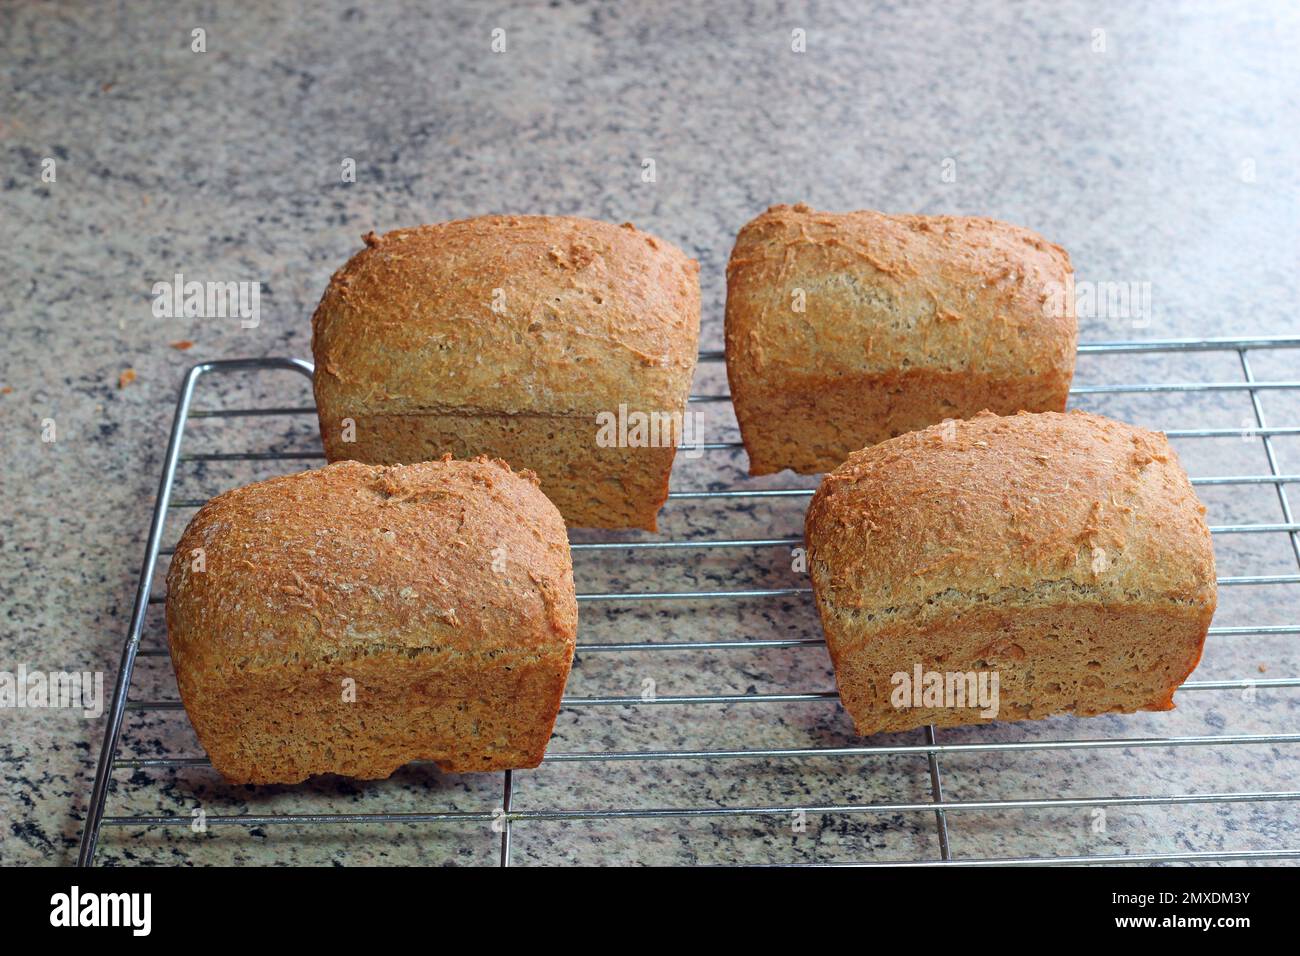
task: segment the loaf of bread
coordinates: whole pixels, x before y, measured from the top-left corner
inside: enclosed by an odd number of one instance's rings
[[[967,421],[950,421],[860,450],[824,479],[806,517],[810,573],[843,704],[861,734],[1002,720],[1171,709],[1173,692],[1197,665],[1216,604],[1215,564],[1203,508],[1164,436],[1095,415],[1073,412],[997,416],[986,413]]]
[[[698,264],[672,245],[632,227],[567,217],[490,216],[365,236],[366,247],[334,275],[314,315],[315,394],[327,458],[389,464],[485,454],[537,472],[543,489],[571,526],[654,529],[666,492],[697,356],[700,304]]]
[[[234,783],[295,783],[320,772],[381,779],[412,759],[432,760],[449,773],[535,767],[543,758],[574,653],[577,612],[565,523],[528,472],[514,473],[501,462],[479,459],[384,467],[345,462],[232,490],[206,503],[186,528],[168,571],[166,613],[170,651],[183,704],[215,769]]]
[[[1026,229],[987,219],[886,215],[870,211],[836,214],[783,205],[770,208],[741,230],[727,269],[726,354],[730,390],[753,475],[789,468],[802,473],[827,472],[859,448],[951,418],[968,418],[984,408],[1000,413],[1064,410],[1073,373],[1077,337],[1068,254]]]

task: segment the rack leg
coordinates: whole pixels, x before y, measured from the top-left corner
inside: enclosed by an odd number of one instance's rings
[[[106,798],[127,704],[127,699],[149,602],[154,569],[157,561],[186,422],[196,383],[209,366],[197,365],[190,369],[182,383],[170,434],[150,528],[127,640],[123,650],[115,685],[113,700],[87,813],[78,858],[78,866],[92,866],[104,812]]]
[[[503,822],[504,827],[501,833],[500,846],[500,867],[509,867],[512,822],[509,816],[512,806],[513,770],[505,770],[503,777],[503,810],[506,815]]]
[[[935,815],[941,858],[944,862],[951,860],[951,855],[945,810],[936,808]],[[931,750],[927,755],[931,782],[932,799],[937,803],[943,803],[943,790],[937,754]],[[932,746],[937,743],[937,735],[933,725],[927,725],[925,729],[926,743]]]

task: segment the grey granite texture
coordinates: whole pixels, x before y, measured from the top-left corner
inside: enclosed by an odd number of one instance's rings
[[[1080,280],[1151,283],[1149,318],[1084,317],[1082,340],[1300,333],[1294,310],[1300,243],[1300,18],[1287,3],[618,3],[7,4],[0,7],[0,668],[116,672],[176,391],[187,366],[210,358],[309,354],[309,316],[330,274],[370,231],[489,212],[568,213],[637,223],[700,259],[706,347],[720,347],[725,261],[737,228],[771,203],[993,216],[1028,225],[1070,249]],[[835,806],[928,803],[932,780],[925,756],[913,753],[852,756],[552,761],[514,778],[513,810],[814,806],[801,832],[787,813],[513,823],[511,862],[665,863],[880,861],[939,857],[934,812],[904,807],[847,812]],[[949,751],[937,760],[948,801],[1300,791],[1300,689],[1185,690],[1174,713],[941,730],[940,743],[1293,734],[1292,740],[1199,746]],[[946,819],[955,858],[1300,849],[1296,802],[1268,801],[1109,806],[1101,819],[1089,805],[950,810]],[[397,826],[106,829],[99,863],[496,863],[500,837],[480,818]],[[59,863],[74,859],[104,723],[64,710],[0,710],[0,863]],[[300,788],[226,787],[206,768],[118,770],[108,813],[492,810],[502,802],[502,776],[454,777],[415,765],[380,783],[321,780]],[[817,702],[565,707],[553,753],[859,747],[835,700]],[[571,696],[637,696],[648,678],[662,695],[822,692],[834,688],[823,646],[580,652]],[[584,604],[581,643],[819,638],[810,600],[800,596],[745,600]],[[800,587],[788,548],[575,554],[580,591]],[[665,536],[798,536],[804,497],[748,501],[674,500],[663,513]],[[1082,395],[1074,403],[1164,429],[1252,423],[1249,395],[1241,392]],[[179,271],[190,279],[262,282],[261,323],[153,317],[150,288]],[[1214,635],[1196,681],[1300,678],[1300,633]],[[1078,384],[1241,380],[1236,353],[1082,357]],[[189,451],[320,450],[311,415],[195,420],[188,432]],[[310,404],[306,380],[289,371],[204,378],[196,408]],[[1300,625],[1299,586],[1225,586],[1220,626]],[[1221,574],[1296,574],[1296,558],[1285,533],[1218,535]],[[129,713],[121,749],[128,756],[199,755],[183,711]],[[1259,438],[1177,439],[1193,476],[1267,472]],[[176,494],[199,499],[244,481],[314,464],[311,460],[183,463]],[[747,480],[741,451],[680,461],[673,488],[812,487],[794,475]],[[1203,487],[1212,524],[1279,522],[1282,513],[1271,485]],[[175,698],[166,656],[141,658],[132,697]],[[1254,353],[1259,380],[1297,379],[1298,351]],[[1269,425],[1300,425],[1298,393],[1259,394]],[[736,437],[729,405],[705,405],[714,441]],[[1300,437],[1274,441],[1282,472],[1300,473]],[[720,365],[702,365],[696,392],[724,391]],[[193,509],[173,509],[163,543],[170,546]],[[163,647],[158,608],[151,609],[143,644]],[[921,731],[865,743],[922,745]],[[190,51],[193,28],[206,29],[206,53]],[[340,181],[344,158],[356,160],[356,183]],[[806,30],[806,53],[791,50],[792,30]],[[56,182],[41,181],[43,159],[55,160]],[[43,420],[55,421],[57,441],[41,441]],[[655,160],[656,182],[641,181],[645,158]],[[491,52],[496,27],[505,29],[506,51]]]

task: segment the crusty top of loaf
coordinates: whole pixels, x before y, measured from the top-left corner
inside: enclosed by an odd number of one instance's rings
[[[206,502],[183,533],[168,573],[167,622],[173,654],[185,656],[187,666],[221,670],[284,666],[298,660],[345,660],[383,650],[417,653],[431,649],[451,655],[489,655],[504,648],[549,656],[574,643],[576,607],[565,524],[530,472],[514,473],[503,463],[481,458],[470,461],[441,460],[388,468],[347,461],[238,488]],[[202,547],[205,571],[194,571],[192,550]]]
[[[1077,334],[1072,297],[1062,293],[1072,270],[1067,252],[1027,229],[986,218],[819,212],[801,204],[773,206],[742,228],[728,264],[726,331],[729,368],[742,379],[788,385],[802,378],[822,379],[846,373],[888,373],[908,368],[981,373],[1018,378],[1073,366]],[[803,290],[804,312],[794,309],[796,290]],[[1057,288],[1065,310],[1058,310],[1050,292]]]
[[[684,405],[697,356],[700,303],[698,264],[672,245],[633,227],[571,217],[529,216],[486,216],[365,236],[366,247],[334,275],[312,319],[318,406],[365,414],[439,411],[562,414],[616,409],[620,402],[646,412],[680,410]]]
[[[1023,588],[1029,603],[1048,586],[1062,602],[1097,601],[1106,603],[1215,602],[1215,568],[1211,541],[1202,506],[1164,435],[1088,413],[1022,413],[1004,418],[985,412],[970,421],[949,421],[860,450],[824,479],[807,513],[806,536],[821,596],[838,608],[902,613],[930,602],[957,603]]]

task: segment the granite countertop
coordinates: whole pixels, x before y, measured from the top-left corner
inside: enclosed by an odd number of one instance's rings
[[[772,203],[805,201],[820,208],[987,215],[1027,225],[1069,249],[1080,279],[1149,291],[1149,309],[1082,317],[1082,341],[1300,333],[1293,306],[1300,239],[1300,17],[1283,3],[931,3],[487,4],[341,3],[262,5],[24,3],[0,8],[0,179],[6,240],[0,244],[0,670],[117,672],[176,391],[187,366],[218,357],[309,356],[309,316],[331,272],[359,247],[362,233],[489,212],[576,214],[634,223],[683,247],[701,261],[705,348],[720,348],[725,262],[738,227]],[[551,751],[589,756],[514,775],[513,810],[914,804],[932,799],[925,754],[648,760],[591,759],[591,754],[672,749],[802,749],[861,745],[834,700],[809,702],[565,707]],[[502,775],[456,777],[413,765],[385,782],[316,781],[306,787],[228,788],[203,767],[118,769],[108,814],[467,810],[453,823],[347,827],[108,828],[98,863],[496,863],[501,838],[478,815],[502,804]],[[1258,743],[944,752],[938,760],[948,801],[1297,791],[1297,769],[1300,690],[1229,687],[1181,692],[1174,713],[940,730],[940,743],[1269,735]],[[833,862],[938,858],[933,811],[811,812],[802,831],[785,814],[515,822],[511,862]],[[1300,850],[1294,803],[1274,801],[949,810],[946,814],[955,858]],[[0,864],[73,861],[105,723],[67,709],[0,709]],[[569,695],[636,698],[648,679],[666,696],[830,691],[834,686],[824,646],[812,644],[707,650],[579,652]],[[818,639],[818,622],[804,596],[583,605],[579,643]],[[580,591],[803,587],[785,548],[577,554]],[[673,501],[663,513],[664,534],[681,538],[798,536],[805,498]],[[1241,427],[1255,421],[1248,393],[1083,394],[1075,404],[1160,428]],[[1300,634],[1216,633],[1196,681],[1300,678]],[[1079,384],[1242,380],[1237,354],[1082,356]],[[261,282],[260,322],[157,317],[150,290],[179,273],[192,280]],[[188,451],[320,450],[311,415],[194,421]],[[195,408],[311,404],[305,377],[286,371],[205,377]],[[1224,587],[1217,626],[1298,625],[1294,586]],[[1217,535],[1221,575],[1296,574],[1286,533]],[[129,713],[121,747],[126,756],[200,755],[183,711]],[[1268,472],[1260,439],[1176,439],[1175,445],[1196,477]],[[673,488],[811,487],[795,475],[746,480],[742,452],[722,451],[680,461]],[[182,464],[176,495],[203,498],[240,482],[313,464],[309,459]],[[1212,525],[1282,521],[1276,489],[1267,484],[1202,488]],[[142,657],[131,693],[138,699],[175,697],[166,656]],[[1253,353],[1256,378],[1296,380],[1298,351]],[[1297,392],[1260,393],[1269,425],[1300,425]],[[1274,439],[1280,471],[1300,473],[1300,436]],[[710,440],[735,439],[729,405],[707,407]],[[702,365],[695,392],[725,390],[720,365]],[[163,543],[170,546],[193,510],[172,509]],[[163,646],[157,607],[145,627],[145,649]],[[923,745],[920,732],[873,738],[869,744]]]

